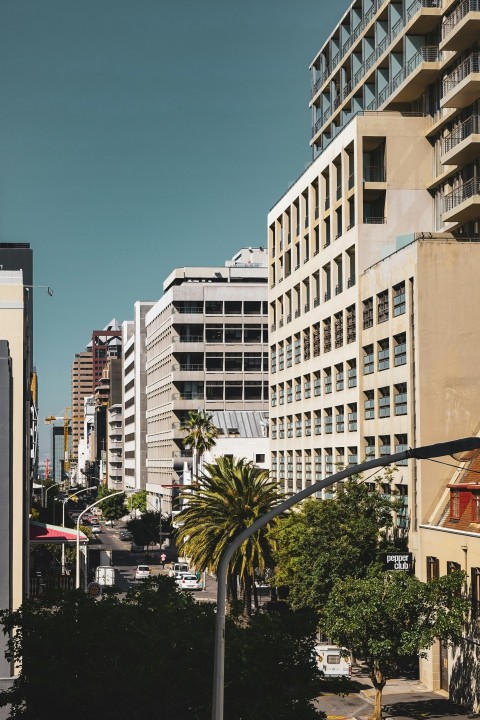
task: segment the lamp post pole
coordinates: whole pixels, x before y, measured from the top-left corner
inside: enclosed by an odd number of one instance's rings
[[[65,528],[65,506],[69,499],[83,492],[91,490],[91,488],[85,488],[78,491],[60,500],[63,504],[62,509],[62,527]],[[62,546],[62,555],[61,559],[62,575],[66,574],[65,573],[65,544],[63,541]]]
[[[217,573],[217,603],[215,637],[214,672],[213,685],[212,712],[212,720],[223,720],[224,714],[224,663],[225,641],[225,614],[227,579],[228,566],[233,555],[246,540],[276,517],[307,497],[348,477],[378,467],[382,467],[399,462],[406,459],[428,459],[450,455],[461,452],[480,449],[480,437],[470,437],[432,445],[409,449],[399,453],[379,458],[374,458],[356,466],[349,467],[296,493],[259,518],[249,527],[242,532],[227,546],[221,559]]]
[[[47,507],[48,503],[48,491],[52,489],[54,488],[52,487],[58,487],[59,485],[59,483],[53,483],[51,486],[45,489],[45,502],[44,507]]]
[[[76,589],[80,588],[80,521],[83,515],[92,508],[103,502],[105,500],[121,494],[125,491],[121,490],[123,491],[118,491],[103,497],[90,505],[82,511],[79,515],[77,519],[77,526],[76,533],[77,531],[76,546]]]

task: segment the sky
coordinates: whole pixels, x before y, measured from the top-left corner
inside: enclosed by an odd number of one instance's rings
[[[188,265],[223,265],[240,247],[266,245],[267,213],[310,162],[310,62],[350,4],[345,0],[333,4],[324,0],[175,0],[0,0],[0,242],[29,242],[34,252],[34,285],[53,287],[52,298],[43,287],[34,290],[34,357],[39,378],[40,459],[49,454],[49,432],[42,420],[49,415],[62,415],[70,402],[70,374],[75,353],[85,350],[93,329],[103,328],[114,316],[120,322],[132,318],[134,301],[160,299],[163,281],[173,268]]]

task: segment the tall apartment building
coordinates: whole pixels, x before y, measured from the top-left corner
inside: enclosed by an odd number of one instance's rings
[[[146,410],[147,403],[146,394],[146,337],[145,318],[146,314],[153,306],[154,302],[135,302],[134,307],[134,320],[122,323],[123,392],[123,439],[123,476],[124,488],[127,492],[145,490],[147,477],[147,469],[146,465],[147,449],[145,439],[147,431]]]
[[[147,491],[157,499],[162,498],[163,512],[171,512],[175,486],[180,483],[184,470],[191,467],[191,454],[181,445],[185,434],[183,427],[190,410],[263,410],[267,408],[268,384],[267,269],[267,252],[262,248],[244,248],[222,267],[188,267],[175,269],[164,282],[162,298],[146,313],[147,431]]]
[[[312,163],[268,215],[270,352],[271,356],[270,421],[272,471],[290,492],[333,474],[340,466],[354,465],[371,455],[387,455],[401,449],[476,434],[480,393],[476,364],[479,342],[472,311],[480,302],[477,274],[480,261],[480,143],[478,131],[480,87],[479,58],[480,16],[477,3],[434,0],[381,1],[355,0],[312,62]],[[410,461],[394,474],[393,484],[403,496],[407,513],[398,522],[410,524],[410,541],[421,579],[427,578],[420,526],[433,514],[447,482],[444,470],[433,463]],[[422,667],[422,681],[434,689],[440,685],[441,651],[436,645]]]
[[[72,457],[75,463],[78,459],[78,444],[82,437],[84,418],[84,399],[92,394],[101,381],[103,369],[110,358],[119,358],[121,354],[121,330],[116,319],[112,320],[103,330],[93,330],[91,339],[84,352],[76,354],[72,365],[71,382],[72,398],[71,402],[72,416]]]
[[[36,376],[33,363],[33,254],[29,244],[11,243],[0,243],[0,568],[0,607],[14,610],[20,606],[29,592],[29,519],[32,483],[36,475],[36,452],[37,400]],[[11,662],[4,658],[8,637],[2,634],[0,640],[0,687],[5,690],[9,687],[17,670]],[[7,717],[2,710],[0,717]]]

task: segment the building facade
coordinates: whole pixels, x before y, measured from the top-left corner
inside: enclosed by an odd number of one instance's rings
[[[266,410],[268,401],[267,252],[262,248],[244,248],[222,267],[195,268],[187,267],[174,270],[165,280],[163,297],[146,313],[147,433],[147,491],[153,496],[162,497],[162,511],[171,512],[175,489],[180,483],[186,465],[191,467],[191,453],[183,447],[184,425],[190,410],[204,410],[208,412],[219,410]]]
[[[480,301],[475,278],[480,260],[480,147],[478,125],[480,89],[479,58],[480,16],[477,3],[434,0],[405,1],[355,0],[312,61],[312,164],[276,204],[268,216],[270,356],[270,424],[272,472],[290,493],[371,456],[387,455],[403,449],[476,434],[480,391],[475,359],[478,349],[477,333],[472,327],[472,311]],[[412,461],[396,469],[385,492],[396,490],[403,496],[405,511],[397,521],[407,527],[417,568],[423,568],[432,551],[419,528],[431,517],[449,479],[438,464]],[[440,687],[441,645],[437,644],[421,667],[422,681],[434,689]],[[456,550],[446,557],[458,561]]]

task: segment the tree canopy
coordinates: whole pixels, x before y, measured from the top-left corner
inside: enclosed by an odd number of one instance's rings
[[[400,570],[373,574],[363,578],[353,578],[337,579],[324,609],[324,629],[331,640],[346,648],[366,662],[372,682],[376,690],[374,713],[373,718],[381,720],[381,693],[387,679],[394,676],[402,660],[415,654],[423,655],[436,639],[458,642],[461,637],[469,601],[461,595],[465,576],[463,572],[456,572],[424,583]]]
[[[322,500],[310,499],[301,504],[296,511],[281,519],[270,532],[270,536],[275,545],[276,572],[275,581],[277,585],[289,586],[289,601],[293,607],[308,607],[322,609],[337,578],[365,576],[369,567],[379,561],[380,554],[388,550],[405,549],[404,541],[393,535],[394,513],[399,509],[398,500],[383,495],[355,478],[344,483],[334,498]]]
[[[190,489],[181,496],[187,507],[175,518],[179,528],[177,536],[177,547],[182,549],[182,554],[190,557],[197,568],[202,569],[208,567],[215,573],[226,548],[234,538],[261,516],[284,499],[277,483],[271,479],[267,470],[261,469],[246,460],[221,456],[213,464],[206,464],[199,485]],[[230,598],[235,598],[236,580],[238,575],[244,594],[245,614],[250,615],[253,576],[256,569],[263,570],[272,564],[271,546],[267,536],[267,531],[264,527],[243,543],[240,549],[233,555],[229,569],[228,583]]]
[[[189,413],[188,418],[184,425],[184,430],[188,433],[182,442],[185,447],[192,450],[193,456],[193,463],[192,474],[194,479],[196,479],[201,465],[201,461],[203,454],[215,445],[218,429],[212,421],[212,416],[204,411],[198,411],[194,410]]]
[[[126,524],[127,529],[131,532],[135,543],[139,545],[146,545],[155,544],[160,542],[160,527],[161,529],[161,537],[164,539],[171,534],[171,522],[161,518],[161,513],[153,511],[146,511],[141,516],[128,521]]]
[[[125,493],[119,494],[104,500],[99,506],[102,512],[103,517],[108,520],[117,520],[129,513],[125,503],[126,499]],[[105,498],[115,492],[106,485],[99,485],[97,493],[97,500]]]
[[[15,631],[10,642],[10,657],[18,661],[22,668],[11,689],[0,693],[0,706],[11,703],[11,719],[59,720],[88,717],[93,714],[106,720],[131,720],[136,717],[159,718],[163,720],[209,720],[211,716],[215,609],[210,603],[200,603],[188,594],[177,589],[172,579],[163,576],[140,583],[123,600],[110,594],[97,601],[78,591],[41,600],[30,599],[16,612],[0,612],[0,618],[9,631]],[[311,650],[314,621],[305,613],[258,615],[248,628],[227,618],[225,717],[234,720],[312,720],[325,717],[309,703],[319,694],[318,676]]]

